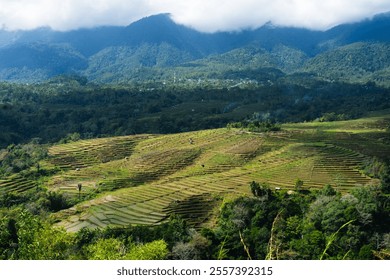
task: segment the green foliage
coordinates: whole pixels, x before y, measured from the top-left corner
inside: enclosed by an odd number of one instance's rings
[[[170,256],[171,259],[186,260],[193,260],[210,259],[212,258],[211,254],[211,244],[212,242],[205,237],[200,234],[196,232],[191,236],[190,241],[186,242],[177,242],[172,249]],[[224,253],[224,249],[220,247],[219,255],[218,253],[217,259],[222,257]]]
[[[236,122],[227,124],[227,128],[231,128],[246,129],[251,132],[264,132],[279,131],[281,130],[281,126],[277,124],[273,123],[268,120],[269,121],[250,121]]]
[[[71,207],[73,203],[70,199],[66,197],[66,195],[60,192],[48,191],[47,194],[47,198],[48,202],[49,202],[47,206],[49,211],[56,212]]]
[[[138,245],[133,246],[127,254],[126,253],[125,259],[134,260],[162,260],[166,259],[167,256],[169,251],[168,250],[166,242],[163,240],[157,240],[152,242],[144,244]]]
[[[123,259],[132,260],[162,260],[166,259],[168,252],[167,245],[165,241],[161,240],[156,240],[148,243],[142,244],[136,244],[131,241],[126,242],[127,246],[121,239],[111,238],[106,239],[98,239],[97,242],[88,245],[86,249],[88,258],[92,260],[125,260]]]
[[[329,184],[325,185],[320,191],[320,194],[326,196],[333,196],[337,194],[336,190],[330,185]]]
[[[190,241],[189,230],[184,220],[177,216],[173,216],[167,222],[156,226],[131,226],[120,228],[93,229],[84,228],[77,232],[76,237],[75,245],[77,249],[77,258],[84,259],[112,257],[114,259],[133,259],[140,258],[144,259],[148,258],[161,259],[169,258],[168,253],[173,251],[175,246],[179,244],[185,244]],[[191,242],[193,247],[198,248],[202,242]],[[175,254],[171,254],[171,258]]]
[[[9,145],[7,149],[2,151],[2,155],[0,157],[0,176],[4,176],[25,171],[31,167],[35,167],[38,174],[40,171],[39,166],[39,162],[47,157],[47,149],[43,145],[39,145],[37,139],[36,139],[27,144]]]
[[[226,259],[248,259],[248,253],[254,259],[264,259],[267,253],[267,244],[270,237],[270,231],[272,223],[277,214],[275,206],[278,202],[278,199],[271,199],[271,195],[260,197],[263,199],[242,197],[233,202],[225,203],[222,209],[218,222],[218,226],[216,230],[216,236],[220,238],[219,250],[215,252],[216,256],[220,255],[222,251]],[[241,240],[243,238],[249,251],[247,252],[244,248]],[[253,245],[258,243],[258,247]],[[240,233],[243,235],[241,239]],[[254,186],[253,182],[251,185]]]
[[[247,253],[243,248],[239,232],[242,232],[242,236],[246,246],[254,259],[261,259],[272,254],[272,259],[372,259],[375,245],[378,250],[385,250],[387,245],[383,244],[378,246],[378,239],[385,239],[388,231],[387,218],[383,221],[383,215],[388,215],[389,209],[384,208],[382,202],[386,196],[376,187],[366,187],[358,188],[350,194],[339,194],[331,186],[327,186],[314,196],[311,192],[288,194],[280,190],[273,195],[273,200],[248,198],[240,198],[230,203],[225,204],[218,221],[219,226],[215,231],[220,243],[217,248],[223,250],[225,259],[236,258],[245,260]],[[253,181],[249,187],[255,188],[261,185]],[[218,249],[214,253],[218,256]],[[371,239],[374,234],[376,239]]]
[[[372,260],[374,256],[373,253],[374,249],[373,251],[372,245],[364,245],[360,248],[358,258],[360,260]]]
[[[73,142],[77,141],[81,139],[81,137],[80,133],[74,132],[75,133],[70,133],[60,140],[59,143],[62,144]]]
[[[139,226],[135,227],[98,229],[94,230],[82,229],[75,235],[53,226],[38,216],[17,208],[0,212],[0,259],[74,259],[119,260],[204,259],[246,259],[250,257],[254,259],[263,259],[267,257],[274,259],[372,259],[376,257],[385,258],[390,245],[389,238],[389,210],[386,203],[387,197],[379,187],[360,187],[349,193],[341,194],[328,186],[318,193],[300,192],[289,194],[282,190],[274,193],[267,188],[267,195],[252,197],[243,197],[224,203],[217,221],[217,226],[212,229],[204,229],[199,233],[189,229],[182,219],[173,216],[167,223],[154,227]],[[262,187],[257,182],[251,182],[251,188]]]
[[[388,86],[388,82],[383,79],[384,75],[388,75],[390,58],[389,58],[390,48],[388,44],[380,43],[356,43],[334,49],[318,55],[307,62],[303,68],[304,71],[317,73],[322,77],[337,80],[343,80],[352,83],[365,83],[369,81],[374,81]]]
[[[318,119],[319,122],[325,122],[340,121],[347,120],[348,118],[344,113],[342,114],[337,114],[333,112],[329,113],[326,113],[324,114],[319,118]]]
[[[89,259],[94,260],[117,260],[124,259],[124,257],[126,253],[126,248],[124,244],[120,240],[112,238],[108,238],[110,239],[100,239],[95,243],[88,246],[86,250],[87,250]]]
[[[383,192],[387,193],[385,194],[390,194],[390,164],[388,161],[384,166],[381,173],[380,172],[381,185]]]
[[[242,122],[230,125],[256,132],[280,131],[279,122],[292,122],[313,120],[329,112],[337,116],[345,114],[352,118],[360,116],[368,111],[386,109],[388,90],[373,85],[367,86],[327,82],[305,77],[279,78],[266,79],[263,84],[252,83],[240,77],[232,81],[228,80],[208,79],[198,83],[198,79],[165,84],[155,81],[117,85],[96,85],[87,83],[80,77],[63,76],[40,84],[27,85],[0,83],[0,147],[5,148],[12,144],[28,143],[33,138],[40,138],[44,143],[61,141],[65,142],[94,137],[148,133],[169,133],[221,127],[225,127],[229,123]],[[24,168],[28,160],[12,164],[16,169]],[[6,150],[0,150],[0,160],[5,156]],[[252,73],[243,71],[239,75],[245,76]],[[241,85],[232,88],[236,83]],[[260,77],[264,74],[256,72]]]
[[[345,227],[354,222],[354,220],[351,220],[344,224],[334,233],[330,236],[328,240],[325,248],[322,254],[321,255],[320,260],[322,260],[326,254],[327,251],[332,244],[336,239],[338,233]]]
[[[390,173],[389,164],[385,163],[384,161],[380,160],[376,157],[372,157],[364,162],[363,164],[360,168],[364,174],[371,177],[380,179],[383,188],[388,190],[389,188],[390,190]]]
[[[256,197],[261,197],[266,196],[267,198],[268,199],[272,194],[269,184],[265,183],[262,183],[260,184],[254,181],[252,181],[250,185],[250,187],[252,194]]]
[[[60,192],[48,191],[46,189],[38,187],[25,192],[7,192],[0,196],[0,208],[2,207],[9,208],[22,207],[26,209],[30,212],[36,215],[44,214],[50,212],[56,212],[60,210],[69,208],[75,203],[64,194]]]
[[[46,222],[28,212],[23,210],[17,210],[10,213],[10,216],[3,216],[1,220],[2,222],[2,226],[0,230],[0,240],[1,252],[3,252],[0,256],[4,259],[46,260],[56,260],[72,258],[74,236],[59,228],[54,228]]]
[[[32,233],[31,232],[32,229],[30,224],[22,224],[18,232],[19,240],[18,244],[19,244],[17,259],[44,260],[58,260],[69,259],[71,256],[73,239],[71,235],[60,229],[55,229],[50,226],[52,225],[47,225],[36,231],[33,238],[31,238]]]
[[[297,178],[294,185],[296,190],[298,191],[301,190],[304,184],[303,180],[302,180],[298,178]]]
[[[17,242],[17,236],[15,224],[16,223],[14,219],[7,216],[2,213],[0,213],[0,260],[10,259],[14,253]]]

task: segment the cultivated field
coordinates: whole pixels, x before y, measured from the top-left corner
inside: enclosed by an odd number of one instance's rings
[[[196,227],[213,222],[212,218],[222,201],[238,195],[251,195],[249,185],[251,181],[268,182],[273,189],[294,189],[295,180],[302,179],[304,189],[318,189],[328,184],[341,191],[347,190],[360,185],[377,184],[378,180],[362,174],[362,167],[370,158],[390,159],[390,140],[389,133],[390,115],[382,114],[357,120],[325,123],[305,123],[284,125],[281,132],[267,133],[253,133],[232,129],[219,129],[168,135],[142,135],[86,140],[54,146],[49,149],[50,159],[41,164],[42,168],[57,169],[55,175],[45,178],[41,184],[53,191],[59,191],[70,197],[79,198],[81,202],[73,207],[54,214],[57,224],[64,227],[69,231],[76,231],[84,227],[94,228],[110,226],[143,225],[155,225],[163,222],[173,213],[180,214]],[[16,176],[0,181],[1,192],[14,191],[24,191],[34,187],[39,183]]]

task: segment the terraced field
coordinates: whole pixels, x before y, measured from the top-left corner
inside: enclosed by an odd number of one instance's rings
[[[29,190],[37,186],[37,182],[19,175],[14,175],[4,179],[0,179],[0,195],[9,192],[24,192]]]
[[[282,132],[266,133],[251,133],[237,130],[219,129],[169,135],[143,135],[86,140],[54,146],[49,149],[50,159],[41,164],[42,168],[53,169],[59,171],[54,175],[46,178],[44,185],[52,191],[60,191],[74,197],[79,197],[81,202],[73,207],[54,214],[59,226],[63,226],[69,231],[76,231],[84,227],[94,228],[112,226],[125,226],[133,224],[154,225],[164,222],[172,212],[181,215],[195,227],[211,221],[221,202],[227,197],[242,195],[250,195],[249,185],[251,181],[268,182],[272,188],[283,189],[293,189],[296,179],[304,180],[303,188],[317,189],[329,184],[342,191],[361,185],[377,183],[377,180],[363,175],[360,169],[364,162],[374,156],[384,159],[389,159],[390,155],[389,127],[390,115],[380,115],[358,120],[341,122],[292,124],[284,125]],[[17,176],[0,181],[1,192],[14,191],[23,191],[32,188],[38,183]]]

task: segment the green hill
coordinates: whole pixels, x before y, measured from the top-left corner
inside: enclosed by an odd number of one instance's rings
[[[48,150],[50,158],[40,163],[40,169],[50,175],[37,180],[17,175],[1,180],[0,189],[3,194],[11,192],[23,192],[33,188],[39,184],[51,191],[62,193],[67,198],[82,201],[71,207],[53,214],[58,226],[63,226],[69,231],[77,231],[84,227],[93,228],[112,226],[141,225],[155,225],[165,222],[172,213],[180,214],[192,225],[196,227],[213,222],[213,216],[221,203],[226,198],[250,194],[249,184],[253,181],[268,182],[273,189],[294,190],[295,182],[299,179],[303,181],[303,189],[320,189],[330,183],[337,191],[345,192],[359,185],[374,184],[379,181],[366,171],[368,163],[377,158],[381,161],[389,160],[390,150],[390,114],[383,114],[356,120],[332,122],[320,122],[289,124],[283,125],[281,132],[253,133],[236,129],[218,129],[167,135],[143,135],[93,139],[52,146]],[[80,194],[77,186],[81,186]]]
[[[382,86],[388,87],[390,45],[386,43],[361,42],[340,46],[334,46],[328,50],[311,57],[301,50],[280,44],[275,46],[271,49],[265,49],[256,41],[245,46],[220,54],[213,54],[198,60],[188,52],[182,51],[166,43],[158,45],[144,44],[136,48],[128,47],[117,47],[107,48],[89,58],[89,66],[82,74],[95,81],[108,83],[123,82],[155,81],[164,82],[172,80],[175,75],[182,81],[190,79],[202,79],[207,78],[221,81],[247,79],[260,83],[269,80],[273,81],[286,76],[293,79],[292,75],[303,73],[314,74],[317,79],[363,84],[369,82],[374,82]]]
[[[307,62],[303,68],[303,71],[315,73],[322,77],[330,79],[347,81],[353,83],[365,83],[369,81],[373,81],[383,85],[388,86],[388,78],[390,63],[390,47],[388,44],[378,43],[355,43],[350,45],[345,46],[320,54]]]
[[[0,48],[0,79],[15,82],[35,82],[38,80],[45,80],[51,77],[59,75],[63,73],[73,73],[85,69],[88,65],[87,59],[77,51],[66,44],[54,44],[33,43],[29,44],[19,44]]]

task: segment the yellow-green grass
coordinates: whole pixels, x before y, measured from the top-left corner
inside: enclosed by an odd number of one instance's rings
[[[386,129],[388,129],[390,124],[390,113],[387,112],[382,115],[378,116],[375,114],[369,117],[353,120],[340,121],[328,122],[311,122],[292,124],[285,124],[281,127],[286,130],[312,130],[334,132],[358,133],[377,132],[386,132]]]

